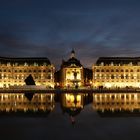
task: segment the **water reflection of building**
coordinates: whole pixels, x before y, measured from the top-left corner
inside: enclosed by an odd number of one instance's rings
[[[139,111],[140,113],[140,94],[136,93],[119,93],[113,94],[115,93],[111,93],[105,94],[102,93],[98,94],[93,94],[93,109],[94,107],[97,111],[102,112],[115,112],[128,111],[128,112]]]
[[[80,113],[81,109],[82,110],[84,106],[84,94],[73,94],[70,93],[66,94],[62,94],[61,97],[61,105],[63,112],[67,112],[70,116],[74,116]]]
[[[35,94],[30,102],[27,98],[26,98],[24,94],[15,94],[11,93],[13,94],[0,94],[0,112],[15,112],[19,111],[24,112],[49,112],[53,110],[54,108],[54,94]]]
[[[112,87],[140,87],[140,58],[138,57],[102,57],[98,59],[95,65],[94,64],[92,68],[93,70],[93,86],[97,87],[100,86],[111,88]]]
[[[48,58],[5,58],[1,57],[0,60],[0,87],[7,87],[15,85],[23,85],[25,84],[24,80],[30,75],[32,75],[33,78],[37,86],[38,85],[44,85],[53,87],[54,85],[54,67],[50,62]]]

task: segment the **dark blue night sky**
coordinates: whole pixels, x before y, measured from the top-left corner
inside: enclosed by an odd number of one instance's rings
[[[1,0],[0,5],[0,56],[22,57],[26,56],[31,57],[48,57],[52,62],[55,66],[59,67],[62,59],[68,59],[68,56],[72,48],[76,49],[78,59],[80,59],[82,64],[87,67],[91,67],[98,57],[103,56],[140,56],[140,0]]]

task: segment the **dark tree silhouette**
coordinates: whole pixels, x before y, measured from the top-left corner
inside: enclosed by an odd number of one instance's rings
[[[35,85],[35,82],[31,74],[24,80],[26,84],[27,85]],[[25,93],[25,95],[27,98],[27,99],[31,101],[33,97],[34,93]]]
[[[31,74],[25,79],[26,86],[27,85],[35,85],[35,82]]]

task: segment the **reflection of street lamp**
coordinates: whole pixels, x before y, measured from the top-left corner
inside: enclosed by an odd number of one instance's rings
[[[74,126],[75,123],[75,118],[72,116],[70,116],[71,122]]]
[[[74,111],[76,109],[77,101],[77,94],[73,94],[74,98],[74,102],[73,100],[74,106]],[[70,115],[70,117],[72,125],[76,124],[75,123],[75,119],[73,115]]]
[[[76,107],[77,101],[77,97],[76,99],[77,95],[78,94],[74,94],[74,107]]]

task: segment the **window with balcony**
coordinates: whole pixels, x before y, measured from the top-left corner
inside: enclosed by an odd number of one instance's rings
[[[98,70],[97,68],[96,72],[100,72],[99,68]]]
[[[111,75],[111,79],[114,79],[114,75]]]
[[[124,75],[121,75],[121,79],[124,79]]]
[[[106,71],[107,72],[109,72],[108,68]]]
[[[112,72],[114,72],[113,68],[111,71]]]
[[[127,78],[125,79],[129,79],[128,73],[125,77]]]
[[[125,72],[128,72],[128,69],[126,69]]]
[[[101,72],[104,72],[104,69],[102,69]]]

